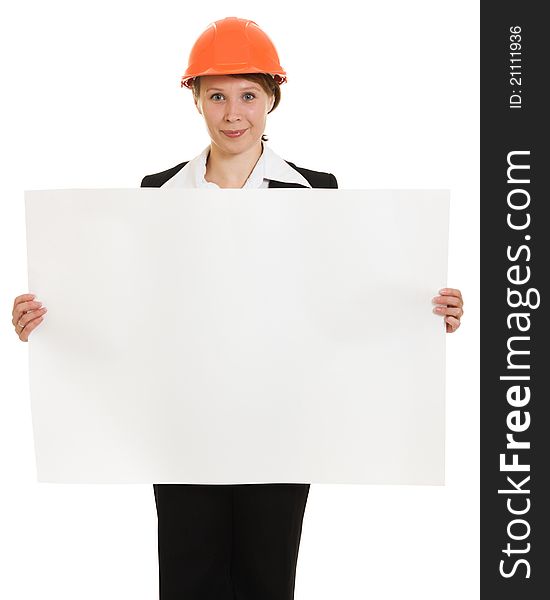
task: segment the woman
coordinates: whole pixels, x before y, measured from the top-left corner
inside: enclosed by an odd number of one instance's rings
[[[310,484],[277,484],[210,485],[198,484],[154,484],[154,492],[158,518],[158,544],[161,600],[189,599],[289,600],[294,597],[295,573],[303,518]],[[276,108],[280,100],[280,85],[286,81],[286,74],[280,65],[276,50],[267,35],[252,21],[230,17],[211,24],[194,45],[182,84],[192,90],[196,109],[203,116],[211,142],[196,158],[162,172],[146,176],[141,183],[142,187],[201,187],[224,188],[295,187],[338,188],[333,174],[309,170],[282,159],[263,143],[267,115]],[[42,321],[47,309],[30,293],[15,298],[12,321],[19,339],[26,342],[30,334]],[[437,306],[433,309],[445,318],[447,332],[458,329],[463,311],[460,290],[444,289],[433,301]]]

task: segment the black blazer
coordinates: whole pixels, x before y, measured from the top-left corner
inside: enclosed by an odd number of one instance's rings
[[[285,161],[308,181],[313,188],[339,188],[335,176],[329,173],[321,172],[298,167],[293,162]],[[162,172],[145,176],[141,183],[141,187],[160,187],[186,165],[189,160]],[[268,188],[304,188],[307,187],[297,183],[290,183],[270,180]]]

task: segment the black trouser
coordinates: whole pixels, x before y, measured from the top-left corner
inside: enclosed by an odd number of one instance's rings
[[[155,484],[154,489],[158,518],[158,543],[160,600],[292,600],[294,596],[295,574],[304,512],[310,484],[266,484],[205,485],[201,484]]]

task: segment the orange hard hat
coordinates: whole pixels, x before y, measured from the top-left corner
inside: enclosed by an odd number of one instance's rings
[[[192,81],[195,77],[206,75],[218,75],[256,73],[270,73],[278,83],[283,83],[287,80],[286,73],[280,65],[278,55],[274,45],[270,39],[254,21],[233,17],[228,17],[211,23],[196,41],[190,53],[188,67],[181,80],[181,87],[185,86],[191,89]]]

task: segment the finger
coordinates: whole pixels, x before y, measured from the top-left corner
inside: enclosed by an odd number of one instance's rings
[[[34,319],[39,316],[43,316],[47,312],[47,308],[44,307],[38,310],[30,311],[21,316],[19,320],[12,320],[12,322],[16,328],[16,332],[20,333],[20,328],[24,328],[28,323]]]
[[[462,299],[462,295],[460,290],[452,288],[441,288],[438,293],[442,295],[449,296],[454,296],[459,298]]]
[[[462,307],[464,303],[462,299],[455,296],[450,295],[446,296],[440,295],[442,296],[437,296],[432,299],[432,303],[436,304]]]
[[[30,334],[43,320],[43,317],[37,317],[25,325],[25,326],[19,333],[19,337],[21,341],[27,342]]]
[[[457,330],[460,326],[460,321],[454,317],[453,316],[449,316],[444,318],[447,325],[447,332],[451,333]]]
[[[38,301],[25,301],[20,303],[13,309],[12,314],[13,320],[12,318],[12,323],[16,323],[21,317],[25,313],[31,310],[35,310],[41,307],[42,303]]]
[[[27,300],[31,300],[35,298],[36,296],[35,294],[29,293],[28,294],[24,294],[16,297],[14,301],[13,308],[19,303]]]
[[[452,307],[444,307],[438,306],[433,308],[433,312],[440,315],[444,316],[446,315],[453,316],[459,320],[463,314],[463,310],[459,307],[456,308]]]
[[[40,323],[43,320],[45,311],[36,311],[32,313],[27,313],[16,325],[16,331],[19,335],[29,330],[31,324],[33,330],[36,326],[36,321],[40,319]]]

